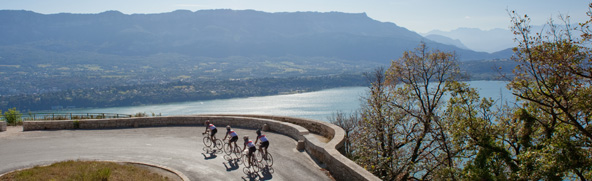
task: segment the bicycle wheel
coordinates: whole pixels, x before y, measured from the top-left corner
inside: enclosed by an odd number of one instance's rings
[[[273,157],[268,151],[266,155],[263,159],[265,163],[266,166],[271,167],[272,167],[273,163]]]
[[[262,162],[263,160],[263,152],[258,149],[256,153],[254,153],[255,158],[257,162]]]
[[[249,178],[251,173],[249,168],[248,167],[244,167],[243,169],[243,173],[249,176]]]
[[[252,160],[252,164],[250,165],[251,169],[253,172],[254,173],[255,173],[259,172],[260,168],[262,167],[260,162],[259,162],[256,160]]]
[[[238,158],[237,156],[238,159],[236,161],[237,165],[238,165],[245,162],[246,156],[245,154],[239,154]]]
[[[224,159],[230,163],[230,162],[232,159],[233,158],[229,155],[224,155],[224,157],[223,155]]]
[[[238,145],[235,145],[233,148],[234,151],[233,152],[237,159],[240,159],[241,155],[241,150],[243,149],[240,149]]]
[[[212,143],[211,139],[207,136],[203,138],[203,142],[206,147],[210,147],[212,144]]]
[[[231,145],[225,142],[224,143],[224,147],[223,145],[224,151],[226,154],[227,155],[231,155],[232,153]]]
[[[217,139],[215,141],[215,148],[219,149],[217,150],[222,150],[223,148],[224,142],[221,141],[223,140]]]
[[[250,166],[249,162],[249,158],[248,155],[244,154],[241,158],[242,162],[245,167],[249,167]]]

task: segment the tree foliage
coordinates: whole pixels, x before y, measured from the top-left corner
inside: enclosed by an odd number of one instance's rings
[[[519,63],[514,72],[516,78],[507,85],[521,102],[520,109],[516,112],[528,132],[524,133],[527,140],[521,140],[523,149],[526,153],[518,153],[518,158],[527,158],[534,159],[538,161],[519,160],[530,164],[519,163],[528,168],[520,170],[524,176],[529,174],[530,178],[555,179],[574,176],[584,180],[592,178],[592,151],[590,147],[592,143],[592,106],[590,102],[592,95],[592,62],[589,39],[590,35],[587,27],[590,21],[580,24],[580,27],[571,27],[568,16],[559,16],[565,26],[558,26],[551,19],[547,24],[546,32],[532,33],[529,24],[530,20],[527,15],[521,16],[514,12],[512,14],[513,29],[518,38],[519,45],[515,50],[516,54],[515,59]],[[583,36],[579,38],[573,36],[573,31],[582,31]]]
[[[15,109],[17,108],[10,108],[12,109],[8,109],[3,115],[6,120],[8,124],[12,125],[16,125],[20,122],[21,122],[22,113],[21,113]]]
[[[545,32],[531,33],[528,16],[510,12],[513,27],[519,46],[513,50],[517,53],[513,58],[518,64],[513,73],[515,78],[509,82],[508,87],[518,100],[514,105],[480,97],[477,90],[464,83],[457,81],[459,76],[454,54],[436,51],[429,51],[423,43],[414,51],[406,52],[385,71],[379,69],[371,75],[372,81],[366,101],[362,107],[361,118],[351,135],[352,150],[350,158],[384,180],[567,180],[592,180],[592,67],[591,34],[592,12],[587,12],[591,19],[573,28],[567,16],[560,16],[564,26],[558,26],[551,19]],[[573,31],[580,31],[582,36],[574,36]],[[449,100],[444,102],[444,96]]]
[[[422,43],[413,51],[405,52],[401,58],[392,62],[391,67],[385,71],[380,68],[368,77],[372,78],[369,94],[361,112],[361,121],[352,137],[354,150],[353,158],[360,164],[370,171],[386,180],[401,179],[434,179],[433,175],[455,167],[454,157],[458,152],[451,143],[449,129],[445,119],[441,119],[443,98],[445,94],[449,91],[448,87],[459,78],[459,74],[456,56],[452,53],[428,49],[426,45]],[[445,177],[455,177],[453,174]]]

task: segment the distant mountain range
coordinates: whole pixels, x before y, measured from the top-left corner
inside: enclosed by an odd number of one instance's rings
[[[412,50],[423,40],[429,47],[447,51],[455,51],[462,60],[484,60],[510,57],[510,53],[503,51],[494,53],[478,52],[494,50],[476,46],[471,42],[467,42],[465,38],[456,37],[474,51],[433,41],[393,23],[381,22],[371,19],[365,13],[355,14],[335,12],[325,13],[312,12],[270,13],[248,10],[203,10],[195,12],[184,10],[158,14],[137,14],[127,15],[113,10],[97,14],[43,14],[27,11],[3,10],[0,14],[0,56],[5,62],[15,55],[21,60],[35,61],[46,57],[42,55],[33,55],[29,52],[48,52],[70,54],[81,52],[117,57],[126,56],[142,57],[158,54],[178,54],[186,56],[212,57],[219,58],[236,56],[245,57],[261,56],[270,57],[294,56],[299,57],[326,57],[363,63],[367,61],[387,64],[392,60],[397,59],[405,51]],[[455,32],[447,35],[454,38],[453,34],[470,35],[474,33],[474,42],[482,43],[488,41],[490,37],[483,37],[476,31],[468,29],[460,33]],[[500,44],[500,49],[508,44]],[[503,39],[497,36],[490,39]]]
[[[434,41],[445,44],[452,45],[462,48],[468,49],[476,51],[487,52],[492,53],[502,51],[514,47],[518,44],[513,41],[515,37],[511,31],[507,29],[500,29],[482,30],[475,28],[460,28],[450,31],[444,31],[436,30],[423,34],[427,38]]]
[[[443,35],[435,34],[428,34],[430,35],[426,35],[425,38],[440,43],[448,45],[452,45],[466,50],[470,50],[471,49],[467,47],[458,39],[453,39]]]

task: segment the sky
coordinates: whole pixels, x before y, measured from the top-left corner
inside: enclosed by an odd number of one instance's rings
[[[589,9],[590,0],[363,0],[244,0],[0,0],[0,9],[7,10],[27,10],[45,14],[68,13],[86,14],[91,13],[98,13],[110,10],[116,10],[126,14],[147,14],[169,12],[181,9],[194,11],[208,9],[228,9],[241,10],[248,9],[269,12],[293,12],[304,11],[327,12],[365,13],[371,18],[383,22],[391,22],[408,29],[420,33],[426,33],[432,30],[450,31],[459,28],[478,28],[482,30],[488,30],[496,28],[508,29],[510,25],[510,18],[507,10],[514,10],[522,15],[527,14],[531,19],[532,25],[542,25],[551,18],[557,19],[557,15],[569,15],[572,23],[583,22],[590,19],[586,14]]]

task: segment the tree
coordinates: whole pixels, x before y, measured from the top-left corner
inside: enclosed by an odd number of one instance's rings
[[[520,65],[514,70],[515,78],[507,85],[518,99],[520,104],[513,107],[499,105],[499,109],[493,110],[494,101],[490,99],[480,98],[476,91],[461,83],[457,83],[450,87],[452,91],[446,112],[452,132],[453,145],[460,151],[459,157],[465,158],[462,171],[456,173],[460,178],[468,180],[552,180],[573,179],[590,180],[592,167],[589,131],[591,109],[589,103],[592,94],[590,80],[591,64],[589,45],[585,43],[589,34],[584,31],[582,40],[575,40],[571,33],[574,29],[570,27],[568,18],[561,16],[566,25],[562,28],[549,21],[546,34],[530,34],[529,18],[512,12],[513,29],[520,44],[515,50],[516,54],[514,58]]]
[[[351,138],[352,133],[356,131],[357,131],[357,124],[360,120],[359,116],[359,112],[356,111],[348,115],[342,112],[339,111],[335,113],[329,118],[328,119],[331,123],[336,125],[344,129],[345,133],[345,142],[343,147],[341,151],[344,155],[348,157],[352,157],[353,153]]]
[[[424,43],[421,43],[418,48],[414,51],[405,52],[401,59],[392,63],[387,73],[387,77],[389,88],[392,92],[393,98],[390,104],[393,108],[408,115],[405,123],[408,127],[409,134],[404,137],[408,142],[403,149],[410,152],[409,154],[401,158],[405,166],[404,171],[400,173],[399,178],[406,180],[411,178],[416,179],[431,179],[437,172],[441,172],[444,169],[452,169],[455,167],[454,158],[458,152],[452,148],[448,127],[445,119],[441,119],[443,97],[449,91],[448,87],[453,83],[460,79],[460,75],[456,56],[454,53],[442,52],[438,50],[434,50],[430,51]],[[453,174],[447,177],[454,179]]]
[[[592,108],[589,103],[592,97],[592,58],[590,48],[590,32],[588,26],[590,21],[580,24],[580,28],[572,28],[569,21],[569,17],[560,16],[565,26],[557,26],[551,19],[547,24],[549,28],[545,33],[537,33],[533,35],[530,31],[528,16],[520,16],[514,13],[512,18],[514,34],[518,35],[519,46],[515,49],[516,55],[515,60],[521,63],[515,70],[516,77],[509,85],[514,95],[523,100],[522,109],[526,111],[534,122],[534,126],[543,134],[538,138],[549,141],[543,143],[549,146],[549,150],[541,150],[547,160],[555,162],[554,167],[547,172],[561,172],[565,178],[574,175],[583,180],[592,179],[592,149]],[[575,38],[572,32],[579,30],[583,33],[582,38]],[[592,13],[588,12],[588,16],[592,17]]]
[[[454,173],[445,170],[454,170],[456,166],[455,156],[460,152],[453,147],[450,137],[450,132],[445,119],[441,119],[443,97],[448,91],[448,87],[460,77],[456,56],[452,53],[448,53],[429,49],[423,42],[414,51],[405,52],[401,58],[393,62],[388,70],[378,69],[369,77],[373,78],[365,104],[361,112],[362,119],[355,133],[352,137],[354,144],[353,159],[374,174],[385,180],[432,179],[437,175],[444,173]],[[454,179],[456,175],[447,175],[441,177]]]
[[[450,87],[451,93],[446,112],[446,118],[449,122],[454,147],[459,151],[458,157],[460,162],[459,166],[457,170],[450,170],[464,180],[515,180],[519,178],[519,161],[520,150],[529,144],[528,137],[535,133],[528,129],[529,121],[520,122],[527,119],[513,119],[512,108],[505,104],[499,103],[495,106],[495,101],[490,98],[481,98],[476,89],[470,87],[465,83],[455,83]],[[529,179],[529,175],[520,179]],[[494,111],[494,107],[500,108]]]

